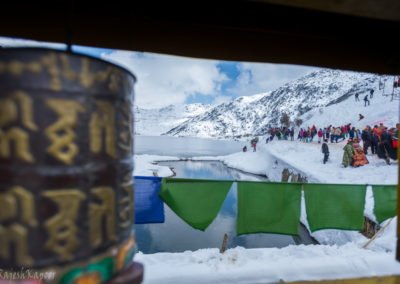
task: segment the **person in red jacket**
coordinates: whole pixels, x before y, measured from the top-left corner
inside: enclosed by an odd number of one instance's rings
[[[318,132],[317,131],[318,139],[318,143],[321,143],[321,140],[323,136],[323,132],[321,128],[320,128]]]
[[[348,130],[347,125],[342,127],[342,131],[344,139],[348,136]]]

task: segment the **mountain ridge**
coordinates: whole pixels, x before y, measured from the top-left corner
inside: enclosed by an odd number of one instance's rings
[[[161,134],[165,135],[223,139],[239,139],[248,135],[261,136],[265,134],[270,127],[281,126],[280,119],[284,112],[289,116],[293,126],[296,119],[307,121],[307,113],[317,110],[321,112],[328,107],[340,104],[350,99],[359,92],[361,100],[364,94],[369,94],[371,89],[378,90],[378,83],[382,77],[376,74],[354,72],[329,69],[320,69],[291,82],[287,83],[273,91],[250,96],[236,98],[235,100],[214,106],[208,105],[195,114],[194,109],[200,106],[192,106],[191,117],[188,116],[175,124]]]

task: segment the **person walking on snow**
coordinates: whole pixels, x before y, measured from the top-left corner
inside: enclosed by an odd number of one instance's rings
[[[377,135],[375,133],[371,132],[371,151],[373,155],[376,154],[377,154],[377,150],[379,139]]]
[[[253,152],[257,151],[256,150],[256,142],[253,142]]]
[[[371,150],[372,152],[371,139],[371,132],[372,132],[369,126],[368,126],[364,129],[363,130],[361,136],[363,143],[364,154],[367,155],[368,151],[368,149],[371,145]]]
[[[355,95],[355,101],[359,101],[359,95],[357,92]]]
[[[333,143],[335,139],[335,134],[336,130],[335,127],[332,127],[330,134],[331,139],[330,137],[331,143]]]
[[[342,165],[345,167],[352,165],[353,161],[353,157],[354,155],[353,150],[352,141],[350,138],[347,142],[346,146],[342,149],[344,150],[342,161]]]
[[[327,144],[328,140],[329,139],[324,139],[324,143],[322,145],[322,152],[324,155],[323,164],[324,164],[328,161],[329,155],[329,149]]]
[[[318,138],[318,143],[321,143],[321,140],[323,136],[323,132],[322,129],[319,129],[318,134],[317,132]]]
[[[326,128],[325,131],[325,138],[329,140],[330,134],[331,128],[330,130],[331,126],[330,126]]]
[[[339,127],[338,126],[335,130],[335,142],[338,143],[339,136],[340,138],[342,134],[341,132],[341,128]]]
[[[365,108],[367,104],[368,102],[368,105],[370,105],[370,101],[368,99],[368,95],[366,95],[363,100],[364,100],[365,104]]]
[[[370,91],[370,99],[374,98],[373,97],[374,90],[372,88]]]
[[[355,134],[356,130],[355,127],[352,127],[349,133],[349,138],[352,139],[355,137],[356,133]]]

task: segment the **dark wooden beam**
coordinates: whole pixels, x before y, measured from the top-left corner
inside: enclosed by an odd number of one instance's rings
[[[8,4],[2,8],[3,14],[0,18],[0,35],[54,42],[66,42],[70,32],[73,44],[119,49],[223,60],[297,64],[377,73],[400,74],[400,55],[395,42],[400,26],[400,22],[354,16],[272,4],[263,2],[241,1],[204,1],[194,2],[166,1],[162,2],[144,1],[131,4],[127,1],[113,1],[106,4],[72,4],[68,2],[63,6],[40,8],[36,4],[18,5]]]

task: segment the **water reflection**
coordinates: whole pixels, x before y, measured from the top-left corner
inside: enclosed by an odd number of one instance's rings
[[[203,248],[220,248],[225,233],[229,234],[228,247],[242,246],[248,248],[271,247],[283,247],[291,244],[295,244],[291,236],[272,234],[254,234],[250,235],[236,236],[237,193],[236,183],[234,183],[217,217],[205,232],[200,231],[192,228],[183,221],[165,205],[165,223],[161,224],[152,224],[136,225],[136,236],[139,250],[145,253],[166,252],[181,252],[187,250],[195,250]],[[249,174],[233,169],[227,167],[220,162],[178,161],[180,162],[160,162],[159,165],[173,167],[177,177],[205,179],[236,180],[248,180],[259,181],[268,179],[255,175]]]

